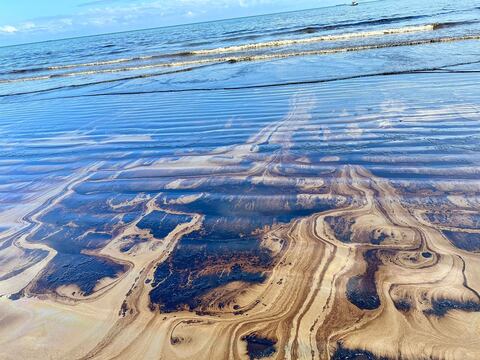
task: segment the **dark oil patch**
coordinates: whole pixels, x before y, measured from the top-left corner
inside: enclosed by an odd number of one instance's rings
[[[389,238],[388,234],[382,233],[380,235],[376,236],[376,237],[372,235],[371,239],[371,243],[375,245],[379,245],[385,240]]]
[[[333,360],[389,360],[388,358],[382,357],[378,357],[371,352],[366,350],[354,349],[349,349],[345,348],[339,343],[335,352],[331,358]]]
[[[276,351],[276,346],[275,348],[276,341],[265,337],[262,337],[256,334],[250,334],[241,338],[243,341],[247,342],[247,353],[250,360],[258,359],[272,356]]]
[[[63,200],[40,218],[41,226],[27,239],[32,242],[45,244],[57,251],[56,255],[49,263],[31,289],[34,294],[53,293],[59,286],[70,285],[77,285],[84,295],[90,295],[99,281],[106,277],[115,278],[121,273],[127,270],[125,266],[108,259],[86,253],[86,251],[96,251],[107,245],[123,225],[122,216],[127,212],[140,213],[142,205],[120,207],[112,208],[109,203],[111,199],[105,194],[94,194],[88,196],[75,192],[72,196]]]
[[[480,234],[476,233],[462,232],[456,231],[442,230],[443,234],[448,238],[453,245],[460,249],[472,252],[476,252],[480,251]]]
[[[436,225],[440,225],[448,227],[454,227],[458,228],[474,230],[480,228],[480,213],[476,212],[462,211],[457,211],[450,209],[449,211],[445,211],[441,212],[437,211],[427,211],[425,215],[429,222]]]
[[[432,316],[441,317],[445,316],[449,311],[454,310],[459,310],[467,312],[480,312],[480,303],[472,301],[466,301],[464,302],[456,300],[444,299],[433,299],[432,303],[432,307],[430,309],[424,310],[424,314],[428,316]]]
[[[151,304],[157,304],[162,312],[170,312],[185,308],[200,311],[209,305],[202,303],[201,297],[211,290],[235,281],[241,281],[249,283],[262,283],[265,279],[263,272],[269,268],[272,260],[268,250],[261,249],[256,238],[211,239],[192,236],[183,240],[168,260],[158,266],[154,274],[153,289],[150,293]]]
[[[8,297],[9,299],[10,300],[14,301],[18,300],[24,296],[23,291],[20,291],[14,294],[12,294]]]
[[[177,227],[177,225],[191,221],[192,217],[187,215],[175,214],[168,213],[161,211],[154,211],[149,214],[145,216],[138,222],[136,226],[141,229],[145,230],[149,230],[154,237],[158,239],[162,239],[164,238]]]
[[[338,240],[344,243],[370,243],[376,245],[380,245],[384,241],[390,237],[381,231],[381,233],[374,231],[360,235],[353,232],[352,229],[353,226],[356,222],[355,218],[348,216],[325,216],[325,222],[329,225],[335,236]]]
[[[355,223],[355,219],[350,217],[338,216],[328,216],[324,218],[326,222],[330,227],[334,233],[337,239],[344,243],[352,243],[352,232],[351,228]]]
[[[372,310],[377,309],[380,305],[380,299],[377,290],[375,280],[375,274],[378,269],[379,263],[377,256],[377,250],[369,250],[364,253],[364,258],[367,263],[367,268],[365,273],[350,278],[347,284],[346,294],[349,301],[362,310]]]
[[[122,245],[119,250],[123,253],[130,251],[134,246],[144,243],[148,241],[148,239],[141,236],[137,234],[131,236],[129,236],[122,239],[123,244]]]
[[[32,290],[35,293],[44,293],[51,292],[61,286],[74,284],[79,287],[83,294],[87,296],[92,294],[97,283],[102,279],[106,277],[114,278],[126,270],[125,266],[107,259],[81,254],[68,254],[58,253],[49,263],[43,272],[41,277],[35,284]]]
[[[407,299],[399,299],[394,301],[394,304],[397,310],[398,310],[405,313],[410,311],[412,306],[411,302]]]

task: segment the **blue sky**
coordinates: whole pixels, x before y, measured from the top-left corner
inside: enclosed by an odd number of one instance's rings
[[[6,45],[62,38],[164,26],[262,14],[326,6],[348,2],[345,0],[0,0],[0,45]]]

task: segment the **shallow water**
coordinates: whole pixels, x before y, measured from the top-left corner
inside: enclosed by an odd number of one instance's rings
[[[0,290],[2,311],[17,320],[4,326],[3,356],[14,350],[27,359],[41,346],[26,342],[29,336],[38,336],[53,349],[52,358],[83,357],[89,351],[109,358],[119,349],[105,330],[97,330],[96,340],[85,340],[90,331],[66,320],[54,324],[42,315],[42,307],[55,305],[58,312],[98,326],[125,330],[114,335],[131,348],[147,356],[187,357],[195,352],[185,344],[198,342],[194,329],[190,335],[174,336],[181,317],[193,329],[207,317],[212,329],[224,329],[210,339],[224,339],[229,348],[205,345],[196,358],[224,358],[225,354],[246,355],[246,339],[262,339],[269,348],[259,354],[305,358],[304,350],[315,358],[383,357],[466,359],[480,356],[478,327],[467,325],[467,317],[480,321],[478,253],[480,241],[480,86],[480,9],[474,1],[401,2],[383,1],[297,12],[0,48]],[[163,350],[130,338],[131,330],[121,319],[134,320],[164,321],[134,339],[169,339]],[[49,324],[53,329],[42,335],[33,335],[18,314],[19,308],[31,313],[33,323]],[[72,309],[83,304],[113,316],[86,321]],[[385,335],[378,326],[410,329],[408,335],[393,335],[383,343],[370,341]],[[52,341],[66,330],[84,340],[82,348],[72,339],[64,347]],[[20,342],[13,343],[7,331],[21,333]],[[271,283],[286,287],[279,294],[269,288]],[[456,337],[460,328],[468,347]],[[324,288],[313,296],[309,289]]]

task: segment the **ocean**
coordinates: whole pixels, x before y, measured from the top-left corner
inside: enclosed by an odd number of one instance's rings
[[[227,358],[354,359],[479,359],[480,281],[478,274],[480,243],[480,7],[478,1],[399,1],[387,0],[252,17],[3,47],[0,51],[0,315],[0,358],[68,358],[223,359]]]

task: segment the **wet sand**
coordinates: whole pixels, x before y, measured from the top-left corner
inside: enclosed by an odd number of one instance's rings
[[[474,84],[463,75],[438,74],[421,76],[368,80],[349,80],[337,86],[290,89],[285,93],[242,94],[284,104],[284,114],[257,126],[253,134],[229,144],[142,160],[139,156],[106,162],[94,160],[82,169],[63,178],[61,186],[53,186],[45,196],[2,215],[5,223],[13,213],[19,226],[4,232],[1,251],[4,266],[0,286],[0,357],[7,359],[135,359],[261,359],[477,359],[480,355],[480,280],[478,273],[480,187],[477,144],[464,135],[478,136],[480,116]],[[95,145],[105,154],[106,146],[125,144],[125,151],[160,141],[147,132],[134,136],[114,136],[81,144],[83,150]],[[385,100],[357,97],[359,103],[346,104],[345,86],[361,95],[365,85],[385,92]],[[451,85],[441,89],[444,103],[430,103],[424,82],[433,78]],[[239,131],[241,123],[229,117],[224,128]],[[457,87],[469,90],[471,99],[465,101],[457,92]],[[403,90],[409,87],[417,89],[417,101]]]

